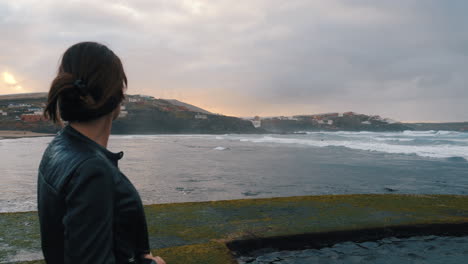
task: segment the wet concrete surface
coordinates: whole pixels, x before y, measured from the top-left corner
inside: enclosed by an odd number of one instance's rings
[[[460,237],[420,236],[419,237],[403,238],[390,237],[376,241],[369,241],[360,243],[348,242],[339,243],[331,247],[327,247],[320,249],[310,249],[294,251],[279,251],[267,252],[271,249],[263,249],[263,253],[259,252],[259,255],[254,257],[242,257],[238,258],[239,264],[309,264],[307,263],[322,264],[330,263],[337,264],[359,263],[366,264],[392,264],[396,263],[400,264],[411,263],[444,264],[459,264],[468,262],[468,236]]]

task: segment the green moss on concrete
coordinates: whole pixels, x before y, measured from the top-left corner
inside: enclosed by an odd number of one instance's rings
[[[208,243],[191,245],[167,248],[151,250],[154,256],[159,256],[163,257],[166,262],[172,264],[196,264],[200,263],[207,264],[237,264],[230,251],[224,243],[216,242],[213,241]],[[46,263],[42,260],[37,260],[39,261],[18,262],[18,264],[42,264]]]
[[[468,218],[468,199],[464,196],[455,196],[433,195],[428,196],[414,195],[337,195],[335,196],[310,196],[264,199],[253,199],[160,205],[153,205],[146,207],[147,217],[152,220],[150,234],[153,239],[162,234],[166,239],[174,235],[186,242],[203,243],[211,239],[232,238],[230,239],[260,236],[271,236],[303,233],[308,232],[318,232],[399,225],[434,223],[453,223],[466,222]],[[164,229],[159,228],[163,223]]]
[[[233,257],[229,249],[225,245],[224,243],[214,242],[210,242],[208,243],[191,245],[168,248],[160,249],[156,250],[152,250],[153,256],[160,256],[164,258],[167,263],[174,264],[180,263],[191,264],[196,264],[200,263],[207,264],[235,264],[237,263]]]
[[[262,237],[283,236],[308,233],[364,229],[411,225],[454,223],[468,223],[468,196],[440,195],[389,195],[367,194],[365,195],[335,195],[288,197],[261,199],[250,199],[189,203],[161,204],[145,206],[149,234],[152,247],[161,249],[161,257],[176,258],[175,253],[171,248],[182,248],[188,250],[192,248],[209,249],[206,245],[214,246],[213,241],[227,241]],[[0,249],[0,261],[12,254],[12,248],[19,248],[30,250],[40,250],[36,211],[25,213],[0,214],[0,238],[11,247],[10,249]],[[180,258],[186,254],[181,253]],[[221,261],[216,263],[227,263]]]
[[[37,212],[23,212],[19,213],[0,213],[0,263],[8,259],[17,254],[21,250],[36,252],[40,249],[40,236]]]
[[[45,264],[45,261],[43,260],[36,260],[34,261],[17,262],[12,262],[7,264],[14,264],[12,263],[19,264]]]

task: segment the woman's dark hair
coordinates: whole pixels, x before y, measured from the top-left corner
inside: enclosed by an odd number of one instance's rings
[[[48,96],[47,104],[44,111],[44,115],[55,123],[61,123],[61,120],[72,122],[75,121],[89,121],[98,118],[111,112],[117,107],[119,107],[124,98],[124,90],[127,86],[127,79],[120,59],[109,48],[102,44],[94,42],[82,42],[74,45],[67,49],[63,55],[61,61],[56,78],[52,82]]]

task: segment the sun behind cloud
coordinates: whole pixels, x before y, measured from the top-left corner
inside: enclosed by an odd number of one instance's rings
[[[9,85],[16,85],[17,83],[16,79],[14,77],[11,73],[7,72],[3,72],[3,78],[5,83]]]
[[[27,92],[22,86],[18,84],[18,82],[14,76],[14,75],[6,71],[2,73],[2,77],[4,85],[2,85],[2,87],[0,91],[0,94],[19,93],[23,93]]]

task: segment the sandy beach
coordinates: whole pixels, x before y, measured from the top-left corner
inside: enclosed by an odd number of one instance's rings
[[[54,136],[54,134],[43,133],[39,133],[28,131],[4,130],[0,130],[0,139],[22,138],[25,137],[37,137],[50,136]]]

